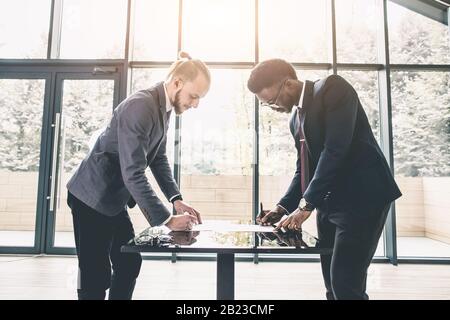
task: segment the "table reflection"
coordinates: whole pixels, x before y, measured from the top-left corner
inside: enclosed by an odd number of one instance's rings
[[[257,235],[260,240],[261,246],[278,247],[284,247],[307,248],[313,248],[318,247],[318,239],[304,231],[285,231],[287,232],[280,231],[275,232],[271,232],[257,233]]]
[[[165,247],[181,247],[204,248],[274,248],[278,247],[309,248],[319,248],[319,240],[305,231],[297,231],[257,232],[229,231],[169,231],[159,228],[153,228],[149,227],[132,240],[132,244],[140,246]]]

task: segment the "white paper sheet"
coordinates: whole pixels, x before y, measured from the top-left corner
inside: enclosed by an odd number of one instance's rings
[[[249,225],[250,224],[239,224],[231,223],[223,221],[218,222],[210,221],[205,221],[203,224],[194,225],[192,231],[204,231],[227,232],[273,232],[274,228],[271,226]]]

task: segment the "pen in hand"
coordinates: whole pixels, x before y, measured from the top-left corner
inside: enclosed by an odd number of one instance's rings
[[[270,212],[270,210],[268,210],[264,211],[263,207],[263,203],[261,201],[260,203],[260,212],[258,216],[257,221],[258,224],[268,226],[269,224],[267,222],[263,222],[262,219],[264,216]],[[276,224],[270,223],[270,226],[273,226],[271,227],[275,228],[278,226],[274,225]]]

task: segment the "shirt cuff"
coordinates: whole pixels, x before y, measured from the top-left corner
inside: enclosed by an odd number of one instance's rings
[[[281,208],[285,211],[286,216],[287,215],[289,215],[289,214],[288,210],[281,205],[279,204],[276,205]]]
[[[179,196],[181,196],[181,194],[177,194],[173,196],[169,199],[169,202],[172,202],[173,199]]]

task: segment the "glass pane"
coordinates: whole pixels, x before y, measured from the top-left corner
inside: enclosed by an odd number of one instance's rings
[[[10,0],[8,1],[0,0],[0,58],[46,58],[47,54],[48,35],[50,19],[50,0]]]
[[[259,195],[261,203],[263,203],[264,209],[273,209],[285,193],[291,181],[296,169],[297,151],[296,151],[293,138],[289,129],[289,120],[291,115],[276,112],[268,108],[261,107],[259,110],[260,117],[259,140],[259,152],[260,190]],[[314,81],[326,77],[329,71],[323,70],[297,70],[297,76],[302,80],[307,80]],[[304,224],[304,230],[311,234],[317,236],[317,232],[314,213]]]
[[[329,61],[328,56],[328,25],[327,11],[329,6],[328,1],[324,0],[307,1],[289,0],[282,1],[272,0],[265,0],[259,2],[260,11],[259,16],[259,30],[260,60],[265,60],[271,58],[281,58],[291,62],[325,62]]]
[[[192,205],[202,214],[203,220],[219,219],[230,220],[237,222],[251,222],[252,174],[253,115],[254,105],[254,97],[246,88],[249,70],[232,70],[212,69],[212,82],[210,90],[197,109],[187,111],[182,117],[182,148],[181,161],[182,169],[181,186],[184,199]]]
[[[0,246],[34,246],[35,229],[40,153],[41,134],[43,110],[45,91],[45,80],[20,80],[0,79],[0,126]]]
[[[132,93],[136,92],[140,90],[147,89],[151,87],[158,82],[164,81],[168,71],[168,69],[160,68],[156,69],[132,69]],[[173,173],[174,163],[174,150],[175,128],[176,115],[172,112],[167,135],[167,140],[166,151],[169,163]],[[139,208],[137,206],[132,209],[128,210],[136,233],[139,232],[150,226],[148,222]],[[151,171],[147,168],[146,175],[152,187],[155,191],[160,200],[164,203],[169,210],[172,211],[172,205],[167,200],[162,192],[153,176]]]
[[[134,27],[133,50],[132,59],[140,61],[146,60],[157,61],[172,61],[177,57],[178,37],[178,0],[135,0],[134,19]]]
[[[63,166],[59,169],[61,177],[58,190],[59,194],[59,198],[56,215],[56,224],[55,247],[75,247],[74,243],[72,217],[70,209],[67,204],[67,191],[66,186],[68,181],[72,176],[77,167],[85,157],[90,149],[94,144],[102,129],[106,127],[112,115],[113,104],[114,80],[64,80],[63,87],[61,133],[60,159]],[[62,153],[65,157],[61,157]]]
[[[127,11],[127,0],[64,0],[63,5],[60,58],[84,59],[89,58],[93,59],[122,58],[124,57]]]
[[[210,61],[254,61],[254,40],[255,36],[254,27],[254,1],[250,0],[185,0],[183,3],[183,50],[187,51],[192,57]]]
[[[140,90],[148,89],[157,83],[161,81],[165,81],[168,72],[168,68],[133,68],[131,72],[132,82],[131,90],[130,94]]]
[[[337,59],[339,63],[377,63],[377,49],[376,45],[377,37],[377,27],[382,18],[376,14],[377,5],[375,0],[338,0],[336,3],[336,18],[337,40]]]
[[[389,39],[390,55],[391,63],[400,64],[450,64],[450,58],[449,27],[445,25],[393,3],[389,0],[388,5]]]
[[[339,75],[346,79],[355,89],[357,91],[359,98],[366,113],[374,135],[378,143],[380,143],[379,114],[379,105],[378,82],[378,73],[373,71],[338,71]]]
[[[394,146],[395,174],[403,195],[396,203],[398,255],[403,256],[450,257],[450,221],[449,217],[450,207],[449,195],[450,185],[450,106],[450,73],[442,72],[425,72],[403,71],[401,72],[392,72],[392,103]]]

